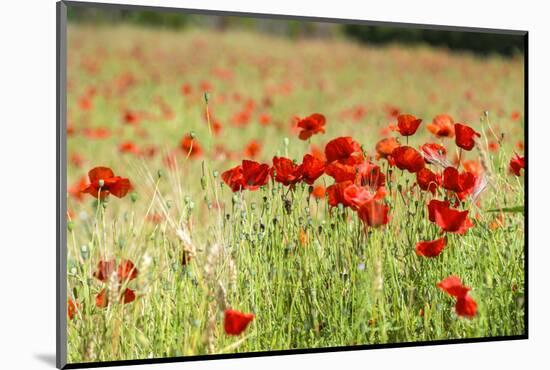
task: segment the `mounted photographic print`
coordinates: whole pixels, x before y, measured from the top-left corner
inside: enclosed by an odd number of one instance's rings
[[[527,338],[526,132],[527,128],[526,64],[527,32],[302,17],[72,2],[58,2],[58,367],[68,368],[456,343]]]

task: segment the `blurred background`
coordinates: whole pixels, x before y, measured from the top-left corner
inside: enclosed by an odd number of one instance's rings
[[[299,20],[289,20],[228,16],[202,15],[179,12],[170,12],[144,10],[112,8],[107,10],[87,7],[69,6],[68,11],[68,20],[72,23],[105,24],[110,25],[130,24],[154,28],[179,29],[192,28],[210,28],[217,31],[224,31],[230,29],[250,30],[294,39],[305,38],[346,38],[370,45],[400,44],[411,45],[424,44],[447,49],[453,51],[468,51],[478,54],[499,54],[505,56],[513,56],[524,53],[524,37],[516,35],[475,32],[433,30],[425,29],[384,26],[374,26],[355,24],[344,24],[320,22],[306,22]]]

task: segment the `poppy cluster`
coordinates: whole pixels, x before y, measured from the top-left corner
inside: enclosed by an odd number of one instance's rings
[[[120,302],[126,304],[134,301],[136,297],[135,291],[125,286],[132,280],[134,280],[138,275],[138,271],[131,260],[122,260],[118,266],[116,264],[116,260],[112,259],[113,260],[99,260],[96,271],[94,271],[93,276],[100,281],[108,285],[98,293],[96,297],[96,306],[99,308],[106,308],[110,303],[110,297],[117,296]],[[114,288],[112,285],[111,279],[113,278],[116,283]],[[114,289],[114,292],[108,292],[108,289]]]
[[[456,299],[455,307],[455,311],[457,315],[468,318],[474,318],[477,312],[477,302],[468,294],[471,288],[464,286],[459,278],[455,276],[449,276],[437,284],[437,287]]]

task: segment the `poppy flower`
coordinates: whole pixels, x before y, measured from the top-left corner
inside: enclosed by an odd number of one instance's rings
[[[72,185],[72,186],[68,187],[68,191],[69,195],[76,199],[78,201],[82,201],[84,196],[82,191],[81,190],[87,186],[87,180],[86,176],[82,176],[79,180]]]
[[[323,174],[325,170],[325,166],[324,162],[318,159],[310,154],[306,154],[303,158],[301,166],[302,180],[308,184],[311,185]]]
[[[254,318],[254,314],[245,313],[238,311],[230,309],[226,309],[224,312],[224,329],[226,334],[235,336],[240,334],[246,329],[249,324]]]
[[[246,188],[246,184],[243,173],[243,169],[241,165],[236,166],[223,172],[221,175],[222,180],[230,187],[233,192],[237,192]]]
[[[269,165],[265,164],[261,164],[257,162],[248,160],[242,160],[242,173],[247,190],[256,190],[258,187],[266,185],[269,179]]]
[[[441,183],[441,177],[433,172],[426,167],[416,173],[417,183],[422,190],[432,192],[430,193],[435,194],[437,188]]]
[[[465,150],[469,151],[475,146],[474,136],[481,137],[481,135],[470,127],[465,125],[458,123],[454,125],[456,137],[455,138],[456,145]]]
[[[449,202],[444,202],[433,200],[428,205],[430,221],[435,223],[442,228],[443,231],[460,234],[464,234],[469,228],[473,227],[473,223],[468,217],[469,210],[463,211],[456,210],[449,207]]]
[[[443,237],[432,241],[422,241],[417,243],[415,250],[417,255],[427,257],[436,257],[442,252],[446,245],[446,239],[447,238]]]
[[[402,170],[406,170],[412,173],[415,173],[421,170],[425,165],[424,158],[418,151],[411,147],[407,146],[401,146],[394,149],[392,153],[392,157],[397,167]]]
[[[391,155],[394,149],[400,146],[398,139],[391,137],[390,138],[386,138],[379,141],[377,143],[375,148],[377,152],[379,158],[386,158]]]
[[[329,162],[337,161],[343,164],[349,165],[358,164],[363,161],[363,154],[361,148],[361,146],[350,137],[340,137],[330,141],[325,147],[325,155],[328,163]]]
[[[377,200],[372,200],[365,203],[358,209],[358,215],[365,225],[372,227],[377,227],[385,225],[389,222],[388,214],[389,210],[388,206],[382,202]]]
[[[440,114],[435,117],[432,122],[426,126],[429,131],[433,134],[438,137],[447,137],[452,138],[455,134],[454,121],[452,117],[446,114]]]
[[[470,295],[466,295],[458,298],[455,305],[455,311],[457,315],[462,316],[468,318],[472,318],[476,316],[477,310],[477,304],[473,298]]]
[[[270,124],[272,120],[271,116],[267,113],[261,113],[259,117],[259,121],[262,126],[266,126]]]
[[[137,155],[140,154],[140,150],[139,149],[135,143],[130,141],[128,141],[121,143],[119,146],[119,151],[122,153],[129,153]]]
[[[397,126],[399,131],[402,136],[410,136],[414,135],[423,119],[417,119],[415,116],[407,114],[402,114],[397,117],[398,122]]]
[[[347,187],[354,183],[351,181],[345,181],[343,182],[335,183],[327,188],[326,191],[328,198],[328,204],[332,207],[337,207],[339,203],[345,207],[349,207],[354,205],[348,201],[345,196],[345,191]]]
[[[182,138],[181,143],[181,147],[184,153],[191,158],[198,157],[202,156],[202,149],[198,142],[194,137],[193,135],[189,134],[187,134]]]
[[[83,129],[83,133],[87,138],[94,139],[105,139],[111,136],[111,131],[107,128],[103,127],[91,128],[89,128],[88,127]]]
[[[138,276],[138,270],[130,260],[122,260],[120,264],[116,267],[116,261],[114,260],[100,260],[96,271],[94,271],[93,276],[104,283],[108,283],[114,273],[116,268],[116,277],[118,285],[120,301],[125,304],[134,301],[136,297],[135,293],[132,289],[126,288],[121,292],[122,285],[125,284],[134,279]],[[109,296],[107,292],[107,288],[102,289],[96,297],[96,306],[99,308],[106,308],[109,304]]]
[[[189,84],[185,83],[181,85],[180,90],[181,94],[184,96],[190,95],[192,92],[192,86]]]
[[[443,173],[443,186],[445,189],[453,191],[458,194],[461,199],[462,199],[464,195],[471,192],[476,184],[476,176],[472,173],[466,171],[459,173],[457,169],[453,167],[447,167]]]
[[[314,186],[311,192],[311,195],[316,198],[318,199],[322,199],[325,197],[326,191],[325,187],[322,185],[317,185],[315,186]]]
[[[273,164],[271,171],[271,175],[274,180],[287,186],[292,185],[296,183],[301,180],[301,166],[297,165],[291,160],[287,158],[283,157],[278,157],[274,156],[272,160]]]
[[[128,110],[126,110],[123,115],[123,120],[125,124],[133,125],[137,125],[138,124],[140,120],[140,116],[138,113]]]
[[[76,313],[78,309],[78,303],[74,302],[72,299],[68,299],[67,303],[67,307],[68,315],[69,320],[72,320],[76,314]]]
[[[436,284],[438,288],[439,288],[451,296],[456,298],[463,297],[472,289],[463,285],[460,279],[456,276],[450,276]]]
[[[259,154],[261,150],[261,146],[259,142],[255,140],[251,140],[246,146],[244,150],[244,156],[252,159],[256,158]]]
[[[89,171],[88,175],[90,183],[89,185],[82,187],[81,192],[86,193],[103,200],[110,194],[120,198],[124,197],[130,191],[132,187],[129,179],[116,176],[110,168],[104,167],[96,167]]]
[[[381,199],[385,196],[385,191],[383,188],[379,188],[377,191],[373,191],[367,187],[362,186],[358,186],[355,184],[349,184],[344,190],[343,196],[347,205],[348,203],[352,209],[357,210],[366,203],[376,199],[377,200]]]
[[[326,120],[324,115],[317,113],[315,113],[305,118],[301,119],[297,122],[297,126],[302,129],[299,134],[299,138],[302,140],[308,140],[312,135],[325,132],[325,127]]]
[[[520,171],[522,170],[520,169],[525,169],[525,158],[520,156],[517,154],[510,160],[509,165],[510,172],[514,174],[515,176],[519,176],[521,175]]]
[[[441,145],[434,143],[426,143],[420,147],[421,153],[423,154],[425,162],[428,164],[435,164],[445,168],[451,165],[449,161],[446,158],[446,154],[447,152],[445,147]]]
[[[325,169],[325,173],[329,176],[333,178],[336,182],[355,181],[357,172],[356,166],[352,165],[346,165],[336,161],[328,164]]]
[[[372,163],[368,161],[364,161],[364,162],[357,166],[356,167],[356,181],[363,186],[369,186],[374,188],[381,187],[385,185],[385,176],[382,172],[379,166]]]

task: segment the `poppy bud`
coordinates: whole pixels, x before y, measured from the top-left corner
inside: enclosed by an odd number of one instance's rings
[[[134,203],[136,202],[138,197],[137,194],[138,193],[132,192],[130,196],[130,198],[133,204]]]
[[[204,92],[204,96],[205,102],[207,105],[209,101],[209,94],[208,92]]]
[[[189,196],[185,196],[184,199],[184,204],[188,204],[190,201],[191,200]]]
[[[288,199],[284,199],[284,207],[288,215],[289,214],[290,214],[292,210],[292,202]]]
[[[195,205],[193,201],[190,201],[188,205],[189,210],[195,209],[194,208]]]
[[[289,146],[289,139],[288,137],[284,137],[283,142],[284,146],[287,147]]]
[[[68,221],[67,224],[67,228],[69,232],[72,232],[74,225],[75,224],[71,221]]]
[[[238,199],[237,195],[234,194],[232,197],[232,203],[233,205],[238,204]]]
[[[195,132],[191,131],[189,135],[191,138],[192,139],[194,139],[196,136]]]
[[[219,173],[219,172],[215,170],[214,172],[213,170],[213,177],[216,178],[218,177]]]
[[[81,255],[83,259],[87,259],[89,255],[88,245],[82,245],[80,249]]]
[[[159,169],[157,172],[157,178],[161,179],[159,178],[163,177],[163,173],[162,169]]]
[[[250,206],[251,208],[251,210],[255,210],[256,208],[256,203],[254,202],[252,202]]]
[[[200,180],[202,190],[205,190],[206,188],[206,179],[203,175]]]

